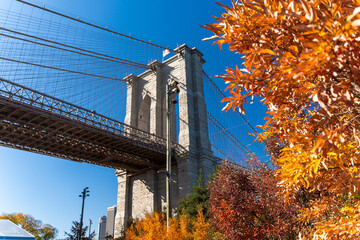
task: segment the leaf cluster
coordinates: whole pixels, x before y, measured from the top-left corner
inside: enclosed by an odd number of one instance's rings
[[[210,225],[206,223],[205,218],[200,209],[196,218],[192,220],[185,214],[181,215],[178,219],[174,218],[171,219],[169,228],[167,229],[166,221],[164,213],[159,212],[155,212],[152,214],[146,214],[145,218],[141,220],[136,220],[134,224],[130,226],[126,233],[126,238],[124,239],[131,240],[190,240],[188,239],[205,240],[212,239],[213,234],[211,230]]]
[[[37,220],[32,216],[27,214],[19,213],[14,213],[10,214],[3,214],[0,218],[1,219],[7,219],[18,225],[25,230],[34,235],[36,240],[46,240],[55,239],[56,236],[58,232],[58,230],[54,227],[49,224],[42,224],[41,220]]]
[[[304,188],[314,192],[318,192],[320,197],[311,201],[311,208],[305,208],[300,216],[304,223],[314,220],[315,229],[314,238],[343,237],[351,239],[359,239],[360,211],[360,201],[355,198],[350,202],[340,198],[343,194],[354,195],[359,191],[360,185],[359,167],[360,163],[360,9],[360,0],[255,0],[233,2],[231,6],[223,6],[226,12],[216,19],[217,23],[204,26],[214,33],[215,42],[220,46],[228,44],[230,50],[240,54],[244,59],[244,68],[227,69],[225,74],[221,76],[226,83],[231,96],[224,99],[228,103],[226,109],[239,108],[241,112],[245,112],[243,106],[252,97],[260,97],[268,109],[266,123],[260,127],[263,131],[256,135],[259,142],[265,141],[271,153],[273,149],[273,162],[278,167],[277,174],[284,194],[289,198],[294,197],[299,189]]]
[[[254,160],[250,162],[251,169],[246,169],[224,161],[210,185],[210,202],[211,215],[210,222],[213,227],[224,235],[225,239],[295,239],[300,229],[300,225],[296,218],[298,207],[295,203],[285,203],[284,198],[278,195],[281,189],[277,184],[276,178],[272,170],[264,164]]]

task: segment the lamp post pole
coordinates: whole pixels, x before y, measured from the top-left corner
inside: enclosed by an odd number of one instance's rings
[[[89,221],[89,240],[91,240],[90,237],[91,233],[91,229],[92,221],[93,220],[89,219],[90,223]]]
[[[85,199],[87,196],[91,196],[87,193],[89,193],[88,187],[84,188],[82,192],[79,196],[80,197],[82,197],[82,209],[81,214],[79,227],[78,234],[78,240],[81,240],[81,234],[83,222],[83,218],[84,206]]]
[[[173,102],[173,104],[177,103],[176,100],[172,100],[172,96],[174,93],[176,97],[180,90],[178,86],[178,82],[173,80],[170,83],[166,84],[166,127],[166,162],[166,214],[167,228],[169,228],[171,215],[171,178],[172,180],[171,173],[171,105]]]
[[[170,125],[171,119],[170,121],[171,114],[170,110],[171,106],[170,99],[171,98],[170,87],[168,83],[166,86],[166,108],[167,120],[166,137],[167,141],[166,148],[167,149],[166,154],[166,215],[167,227],[169,227],[169,220],[171,212],[170,209],[170,197],[171,185],[170,187],[171,181],[171,152]]]

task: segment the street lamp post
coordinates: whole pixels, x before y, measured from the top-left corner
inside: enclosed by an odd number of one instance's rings
[[[170,223],[169,220],[171,216],[171,105],[177,103],[177,102],[174,98],[173,100],[173,95],[177,95],[180,91],[179,87],[178,86],[178,82],[174,80],[171,80],[166,86],[166,106],[167,120],[166,137],[167,141],[166,148],[167,148],[166,155],[166,214],[167,226],[168,228]]]
[[[82,192],[79,196],[80,197],[82,197],[82,208],[80,221],[78,233],[78,240],[81,240],[81,234],[83,222],[83,218],[84,206],[85,198],[91,195],[87,194],[89,193],[88,187],[87,187],[85,188],[84,188]]]
[[[93,220],[89,219],[90,223],[89,221],[89,240],[91,240],[90,237],[91,233],[91,229],[92,221]]]

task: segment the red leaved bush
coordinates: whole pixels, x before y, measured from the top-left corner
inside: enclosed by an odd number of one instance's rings
[[[210,221],[215,230],[223,234],[225,239],[267,239],[271,238],[280,239],[295,239],[299,231],[299,223],[296,221],[297,207],[296,203],[284,203],[284,199],[278,194],[280,190],[273,172],[269,167],[262,163],[257,161],[250,161],[251,169],[245,169],[227,162],[222,164],[210,185],[210,199],[209,203],[212,214]]]

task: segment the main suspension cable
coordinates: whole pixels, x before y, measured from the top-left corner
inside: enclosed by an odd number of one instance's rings
[[[56,15],[64,17],[84,24],[92,27],[106,31],[120,36],[124,37],[143,43],[156,47],[163,49],[167,49],[168,51],[175,52],[174,50],[170,49],[167,47],[165,47],[149,42],[136,38],[117,32],[91,23],[83,21],[78,18],[77,19],[61,13],[33,4],[26,1],[20,0],[15,0],[17,1],[42,10],[52,13]]]

